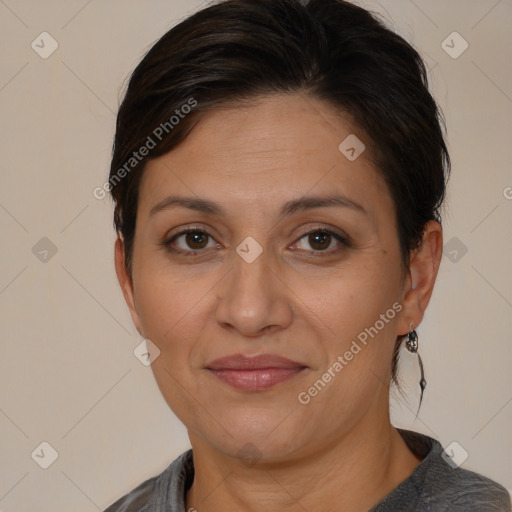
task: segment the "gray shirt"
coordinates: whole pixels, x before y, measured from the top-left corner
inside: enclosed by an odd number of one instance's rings
[[[400,433],[412,451],[423,459],[411,475],[368,512],[511,512],[510,497],[506,489],[497,483],[474,472],[457,467],[443,458],[443,448],[437,440],[421,434],[399,429]],[[146,480],[126,495],[107,508],[104,512],[186,512],[185,499],[186,493],[192,484],[194,476],[193,451],[190,449],[177,458],[159,475]]]

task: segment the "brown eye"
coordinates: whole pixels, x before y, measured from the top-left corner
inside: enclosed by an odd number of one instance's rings
[[[208,235],[203,232],[192,231],[194,232],[187,232],[185,235],[185,244],[189,247],[193,249],[201,249],[205,248],[205,242],[207,243],[208,239]]]
[[[323,232],[316,232],[308,235],[308,241],[313,248],[317,250],[324,250],[328,248],[330,244],[332,236],[330,234]]]
[[[190,230],[185,230],[173,236],[163,244],[169,251],[189,255],[199,255],[205,249],[218,246],[207,232],[199,229],[188,229]],[[210,239],[213,243],[213,245],[207,246]]]
[[[316,229],[303,235],[296,244],[299,248],[318,256],[328,255],[333,254],[350,245],[346,239],[340,235],[329,230],[321,229]],[[302,242],[304,239],[307,243]]]

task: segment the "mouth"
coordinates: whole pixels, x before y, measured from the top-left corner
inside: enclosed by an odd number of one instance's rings
[[[245,356],[241,354],[237,354],[230,356],[218,359],[208,364],[206,368],[210,373],[223,382],[236,389],[252,391],[259,391],[268,389],[282,382],[286,381],[303,372],[307,367],[300,363],[278,356],[271,355],[249,356]]]

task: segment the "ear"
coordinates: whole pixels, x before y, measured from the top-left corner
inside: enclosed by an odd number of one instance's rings
[[[411,252],[409,271],[404,282],[402,305],[403,309],[400,316],[397,335],[407,334],[411,329],[410,323],[415,328],[421,322],[433,291],[442,256],[443,238],[441,225],[432,219],[425,226],[421,244],[418,248]]]
[[[130,312],[132,319],[137,330],[142,336],[142,328],[140,319],[135,306],[133,282],[126,269],[125,264],[125,255],[124,242],[122,236],[120,234],[115,243],[115,266],[117,278],[123,293],[125,300]]]

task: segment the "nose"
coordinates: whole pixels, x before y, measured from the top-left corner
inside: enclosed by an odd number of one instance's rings
[[[225,329],[233,330],[246,337],[258,337],[288,327],[292,321],[294,308],[292,304],[293,291],[285,284],[282,270],[271,267],[270,259],[265,250],[257,259],[249,263],[235,253],[233,260],[233,268],[221,282],[217,291],[217,297],[216,318],[219,325]]]

